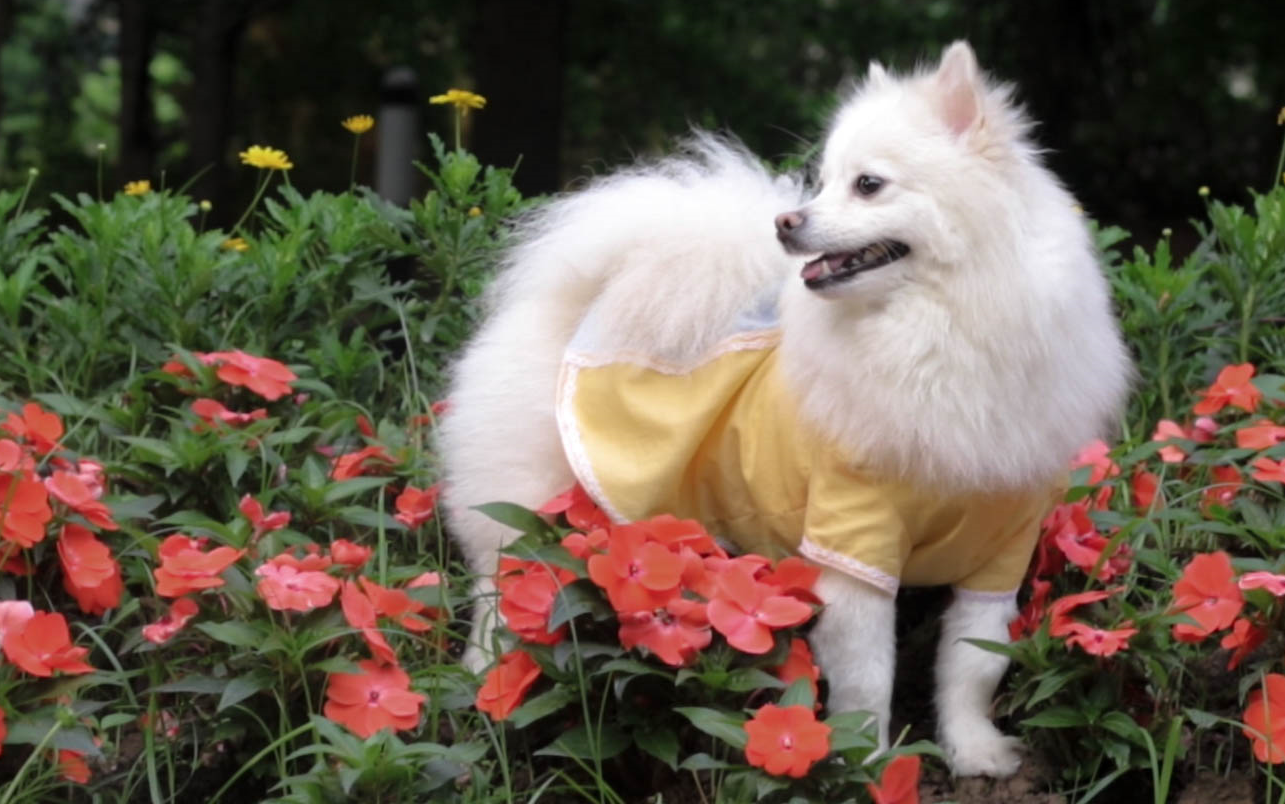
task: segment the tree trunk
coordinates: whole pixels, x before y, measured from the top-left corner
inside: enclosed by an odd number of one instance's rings
[[[234,92],[236,52],[249,17],[250,3],[245,0],[202,0],[192,17],[191,42],[191,65],[194,80],[185,108],[188,123],[187,140],[190,149],[186,173],[190,177],[200,175],[192,186],[191,193],[196,199],[208,199],[213,203],[215,220],[225,220],[231,198],[228,193],[229,167],[226,150],[230,134]]]
[[[477,91],[488,99],[485,109],[470,114],[474,126],[471,147],[485,165],[510,166],[521,163],[514,182],[527,195],[559,190],[564,38],[567,0],[478,0],[474,40],[476,44],[475,71],[478,82]]]
[[[120,30],[119,53],[121,84],[119,130],[120,136],[120,182],[151,178],[156,149],[156,137],[151,96],[151,81],[149,69],[155,38],[155,19],[150,0],[120,0]]]

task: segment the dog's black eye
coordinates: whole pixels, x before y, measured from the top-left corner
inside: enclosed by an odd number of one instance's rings
[[[866,197],[871,196],[879,190],[885,183],[883,179],[869,174],[861,174],[854,183],[854,189],[858,194]]]

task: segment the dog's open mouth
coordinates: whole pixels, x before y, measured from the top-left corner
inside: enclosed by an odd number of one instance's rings
[[[827,253],[805,264],[800,274],[809,289],[820,289],[848,280],[861,273],[887,265],[905,256],[910,252],[910,247],[902,242],[889,240],[876,242],[851,252]]]

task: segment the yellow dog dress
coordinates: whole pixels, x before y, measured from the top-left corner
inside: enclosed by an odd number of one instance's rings
[[[772,302],[739,319],[736,328],[700,359],[677,362],[655,355],[631,354],[598,346],[610,340],[610,324],[591,313],[579,328],[564,357],[558,386],[557,417],[564,448],[581,485],[613,520],[626,523],[664,513],[694,519],[744,549],[772,557],[796,553],[893,594],[901,583],[914,586],[951,584],[968,592],[1008,596],[1020,585],[1039,534],[1039,522],[1052,503],[1052,491],[947,496],[876,477],[820,439],[801,423],[796,403],[783,381]]]

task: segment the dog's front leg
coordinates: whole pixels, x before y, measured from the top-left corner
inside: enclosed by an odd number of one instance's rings
[[[1009,641],[1007,624],[1016,613],[1012,596],[994,596],[956,590],[955,599],[945,613],[937,660],[936,698],[938,714],[939,737],[954,773],[960,776],[978,775],[1005,777],[1014,774],[1020,765],[1020,740],[1001,734],[989,719],[994,694],[1008,664],[1008,658],[963,641],[970,638],[1005,643]]]
[[[815,588],[825,607],[809,638],[819,665],[829,683],[828,709],[835,712],[864,711],[872,713],[878,720],[879,752],[886,750],[889,743],[888,734],[895,665],[895,596],[851,576],[824,568]]]

